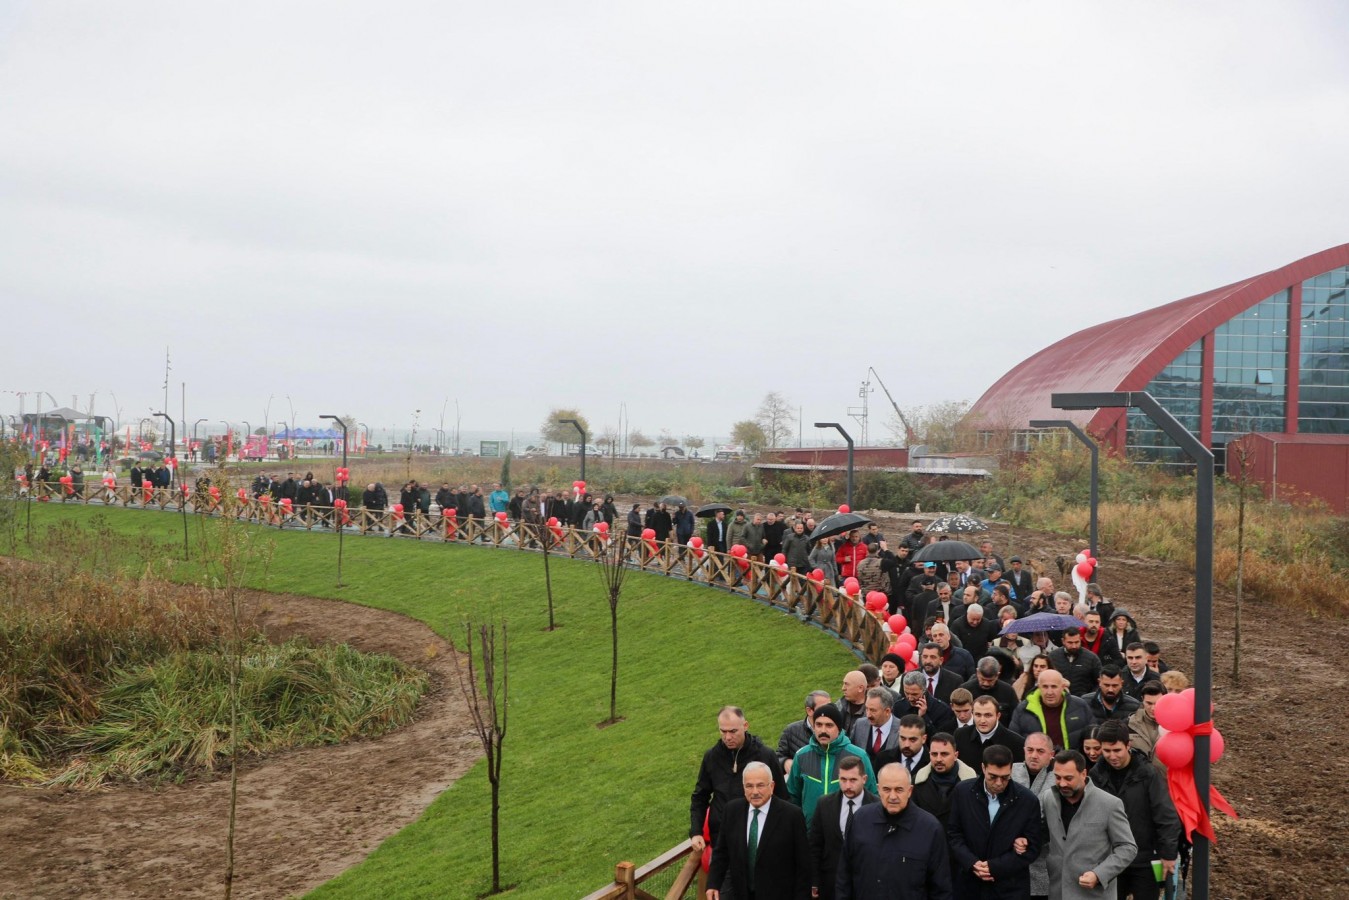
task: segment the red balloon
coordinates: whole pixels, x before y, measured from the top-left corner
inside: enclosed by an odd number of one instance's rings
[[[824,578],[824,573],[822,569],[817,568],[809,573],[808,578],[816,582],[823,582]]]
[[[860,592],[860,586],[855,583],[850,585],[845,583],[844,588],[844,592],[849,596],[855,598]]]
[[[609,523],[603,521],[596,523],[596,529],[603,534],[607,534],[610,528]]]
[[[845,514],[850,513],[851,510],[849,505],[843,504],[838,507],[838,514]]]
[[[896,635],[902,634],[907,624],[907,620],[904,615],[897,613],[888,618],[888,623],[892,632]]]
[[[1088,562],[1083,562],[1076,565],[1074,570],[1076,574],[1085,579],[1090,579],[1093,571],[1092,565]]]
[[[780,564],[785,566],[787,561],[785,555],[786,554],[778,553],[773,558],[773,560]]]
[[[747,556],[747,549],[744,545],[736,544],[731,547],[730,551],[731,555],[740,558]]]
[[[860,583],[857,578],[849,576],[844,582],[845,589],[852,588],[856,588],[860,587]]]
[[[554,517],[549,517],[546,523],[549,526],[555,526],[559,523],[557,517],[553,516]]]
[[[1167,694],[1159,698],[1155,706],[1154,717],[1158,724],[1170,732],[1188,732],[1194,725],[1194,699],[1191,689],[1178,694]]]
[[[694,535],[689,542],[689,546],[696,549],[704,547],[704,542],[703,538]]]
[[[650,540],[655,538],[656,534],[655,530],[651,528],[647,528],[643,530],[641,537],[644,539]],[[550,520],[550,524],[555,524],[556,520]]]
[[[1169,768],[1182,768],[1191,764],[1194,756],[1194,750],[1193,739],[1188,732],[1179,731],[1165,733],[1158,741],[1154,748],[1154,754],[1158,760]]]
[[[1215,728],[1213,732],[1210,736],[1210,748],[1209,753],[1211,762],[1215,763],[1219,761],[1225,752],[1225,741],[1221,733]]]
[[[915,636],[910,633],[900,635],[896,643],[897,643],[908,648],[907,652],[911,653],[917,646],[917,640]]]
[[[442,508],[442,517],[457,518],[457,509],[452,507],[447,508]]]
[[[504,512],[497,512],[495,515],[496,520],[504,524],[507,520],[507,514]]]
[[[866,598],[865,605],[867,610],[873,612],[878,612],[887,608],[888,604],[888,599],[884,593],[880,592],[869,592]]]
[[[750,568],[750,562],[746,559],[738,557],[734,560],[742,573],[746,571]]]

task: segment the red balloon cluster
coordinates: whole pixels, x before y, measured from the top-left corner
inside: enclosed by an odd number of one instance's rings
[[[1090,550],[1083,550],[1078,555],[1079,560],[1074,569],[1075,573],[1085,580],[1089,582],[1091,581],[1098,562],[1092,555]]]
[[[145,482],[142,487],[144,500],[147,502],[152,499],[154,488],[153,483]]]
[[[499,526],[504,529],[508,527],[508,517],[506,511],[496,512],[494,518]]]
[[[404,506],[400,503],[396,503],[391,506],[394,520],[401,522],[404,517]]]
[[[1165,695],[1159,698],[1154,711],[1154,718],[1165,731],[1154,747],[1155,758],[1167,767],[1168,786],[1187,837],[1197,831],[1212,841],[1216,840],[1211,821],[1198,792],[1193,769],[1195,752],[1194,737],[1207,733],[1210,739],[1209,754],[1210,762],[1218,762],[1225,750],[1225,740],[1211,722],[1195,724],[1195,690],[1191,688],[1179,693]],[[1210,786],[1210,801],[1212,806],[1236,819],[1237,813],[1215,787]]]
[[[67,475],[59,478],[58,481],[62,484],[64,492],[67,496],[73,496],[73,476]]]
[[[748,552],[746,547],[741,544],[735,544],[730,549],[730,554],[733,558],[735,564],[739,569],[742,574],[750,569],[750,563],[747,558]]]
[[[333,501],[334,509],[338,516],[340,525],[344,526],[350,523],[350,518],[348,510],[348,504],[346,500],[338,498]]]
[[[339,485],[344,485],[350,480],[349,469],[346,467],[337,467],[335,475],[335,479]]]
[[[855,599],[860,591],[860,582],[854,577],[851,576],[844,580],[843,586],[844,592],[850,597]]]
[[[290,498],[283,498],[280,499],[279,503],[284,513],[288,515],[292,512],[293,502]],[[400,511],[401,516],[401,505],[397,505],[395,508]]]
[[[871,591],[867,593],[865,600],[865,607],[870,612],[877,613],[887,609],[889,600],[886,594],[880,591]]]
[[[238,500],[241,502],[246,502],[248,498],[248,491],[244,488],[239,488],[236,495]]]
[[[705,556],[704,541],[702,537],[694,536],[689,541],[688,545],[693,552],[696,558],[701,559]]]
[[[561,541],[563,534],[563,529],[557,517],[553,516],[548,519],[546,523],[553,538],[554,542]]]

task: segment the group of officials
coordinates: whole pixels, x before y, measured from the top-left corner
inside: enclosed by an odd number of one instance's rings
[[[707,900],[917,900],[1107,899],[1157,900],[1175,868],[1182,833],[1162,770],[1130,727],[1130,716],[1145,722],[1162,691],[1160,681],[1146,686],[1142,704],[1121,705],[1093,689],[1094,704],[1070,692],[1069,679],[1054,667],[1040,672],[1024,700],[1007,702],[992,657],[984,657],[965,686],[975,695],[957,719],[935,693],[941,672],[929,666],[897,678],[889,665],[881,678],[868,678],[877,670],[848,672],[838,701],[819,690],[806,697],[806,719],[787,725],[777,752],[750,732],[742,709],[727,706],[718,713],[719,740],[704,756],[691,804],[690,834],[695,851],[711,847]],[[1090,716],[1084,728],[1072,723],[1070,713]],[[1103,682],[1119,681],[1119,671],[1108,666]]]

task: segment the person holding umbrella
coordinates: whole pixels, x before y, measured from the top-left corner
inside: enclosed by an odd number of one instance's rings
[[[839,544],[835,552],[835,560],[837,564],[839,577],[843,579],[856,576],[858,563],[868,556],[868,545],[862,542],[860,531],[855,529],[848,532],[844,541]]]
[[[686,503],[680,501],[673,516],[673,521],[677,543],[686,546],[695,533],[695,518],[692,511],[688,509]]]

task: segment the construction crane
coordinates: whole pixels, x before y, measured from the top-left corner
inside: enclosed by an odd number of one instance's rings
[[[877,382],[891,403],[894,410],[904,428],[906,437],[906,445],[912,445],[915,440],[915,434],[909,422],[905,417],[897,403],[874,368],[869,366],[868,372],[875,377]]]

